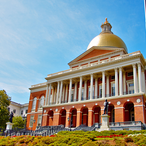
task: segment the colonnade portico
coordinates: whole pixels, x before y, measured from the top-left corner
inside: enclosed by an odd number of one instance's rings
[[[134,121],[140,121],[146,123],[146,79],[146,61],[140,51],[137,51],[129,54],[126,45],[123,40],[115,35],[111,31],[112,26],[107,20],[101,25],[102,31],[99,35],[92,39],[87,48],[87,50],[70,62],[68,64],[70,68],[66,70],[50,74],[45,78],[47,82],[34,85],[31,86],[30,91],[30,97],[28,113],[27,127],[31,128],[31,124],[34,119],[36,122],[34,129],[37,124],[39,120],[42,115],[42,126],[54,126],[62,124],[68,127],[70,123],[68,119],[74,116],[73,120],[77,122],[73,124],[76,127],[84,123],[89,126],[92,126],[94,122],[101,124],[100,117],[96,115],[102,115],[104,110],[104,102],[106,98],[109,103],[109,116],[114,117],[111,121],[114,122],[124,122],[130,120],[130,115],[128,119],[129,111],[131,111],[131,118],[134,113]],[[42,103],[42,98],[45,104],[40,107],[40,103]],[[50,124],[45,124],[47,120]]]
[[[46,91],[46,101],[45,105],[59,104],[68,103],[79,101],[79,102],[85,100],[94,100],[92,99],[102,98],[114,96],[121,96],[130,93],[126,93],[126,77],[125,73],[128,72],[125,68],[126,67],[117,67],[119,68],[114,68],[111,70],[105,70],[101,72],[97,72],[89,74],[84,76],[80,76],[75,78],[71,78],[66,80],[57,81],[56,83],[48,83]],[[145,77],[143,70],[143,69],[140,63],[136,64],[132,64],[131,66],[127,66],[133,71],[133,74],[134,94],[139,93],[145,92],[145,84],[143,81]],[[113,75],[115,79],[114,80],[115,87],[113,87],[115,91],[116,92],[111,95],[110,96],[111,90],[110,85],[109,76]],[[99,87],[98,80],[101,76],[102,83],[101,81],[101,85],[102,93]],[[86,85],[88,80],[90,81],[90,84]],[[52,95],[51,92],[51,87],[52,89]],[[101,94],[103,96],[101,97],[100,96]],[[100,93],[100,95],[99,96],[99,91]]]

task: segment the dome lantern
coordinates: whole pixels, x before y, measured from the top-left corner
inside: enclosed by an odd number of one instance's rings
[[[111,33],[112,33],[111,30],[112,26],[111,25],[107,20],[107,19],[106,17],[104,24],[101,25],[102,31],[101,33],[106,33],[104,32],[108,33],[106,32]]]

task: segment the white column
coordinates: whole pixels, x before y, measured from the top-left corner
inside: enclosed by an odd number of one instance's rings
[[[75,82],[75,86],[74,93],[74,99],[76,102],[77,92],[77,82]]]
[[[45,101],[45,105],[47,105],[48,101],[47,103],[48,99],[48,91],[49,85],[47,83],[46,92],[46,96]]]
[[[142,90],[142,76],[141,69],[141,65],[142,64],[138,63],[138,73],[139,85],[139,91],[141,94]]]
[[[57,86],[55,87],[54,96],[54,104],[56,102],[57,98]]]
[[[70,79],[69,92],[69,97],[68,102],[71,102],[71,97],[72,85],[72,79]]]
[[[61,81],[60,94],[59,100],[59,104],[61,104],[62,94],[63,81]]]
[[[97,88],[98,82],[98,78],[96,78],[95,81],[95,98],[97,98]]]
[[[65,84],[63,87],[63,91],[62,102],[66,101],[65,100]]]
[[[87,80],[85,80],[84,85],[84,99],[87,99]]]
[[[145,94],[145,77],[144,68],[142,71],[142,83],[143,83],[142,87],[144,88],[142,90]]]
[[[49,97],[47,102],[49,106],[50,104],[51,92],[51,84],[50,82],[49,89],[49,93],[48,97]]]
[[[120,67],[119,70],[119,85],[120,95],[123,95],[123,90],[122,77],[122,67]]]
[[[133,70],[134,82],[134,93],[137,93],[138,91],[137,81],[137,77],[136,64],[133,64]]]
[[[81,101],[82,91],[82,76],[80,77],[80,81],[79,94],[79,101]]]
[[[109,96],[109,75],[107,75],[106,78],[106,92],[108,98]]]
[[[105,98],[105,71],[103,71],[102,74],[102,98]]]
[[[59,94],[59,83],[58,81],[57,89],[57,93],[56,100],[56,104],[58,104]]]
[[[52,100],[50,104],[52,104],[54,101],[54,87],[52,87]]]
[[[115,68],[115,96],[118,96],[118,75],[117,68]]]
[[[65,102],[67,102],[68,92],[68,84],[66,84],[66,91],[65,98]]]
[[[126,93],[126,76],[124,71],[123,73],[123,91],[125,95]]]
[[[90,100],[94,99],[93,98],[93,74],[91,74],[90,85]]]

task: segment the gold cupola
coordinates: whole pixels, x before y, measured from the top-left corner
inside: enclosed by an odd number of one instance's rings
[[[87,50],[93,47],[93,46],[108,47],[109,47],[110,50],[110,47],[120,48],[124,48],[127,53],[128,53],[127,48],[125,44],[122,39],[115,35],[113,33],[111,30],[112,26],[111,25],[107,20],[107,19],[106,17],[104,24],[101,25],[102,31],[99,35],[92,39],[87,48]]]

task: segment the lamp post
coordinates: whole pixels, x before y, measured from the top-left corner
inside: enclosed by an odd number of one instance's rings
[[[71,119],[70,121],[71,118],[70,117],[66,118],[68,119],[70,131],[71,131]]]
[[[23,115],[22,118],[24,122],[24,129],[26,129],[27,119],[27,115]],[[25,120],[26,120],[26,121],[25,122]]]
[[[34,124],[36,120],[33,120],[33,124],[34,126]],[[31,132],[33,127],[33,126],[31,128]]]

